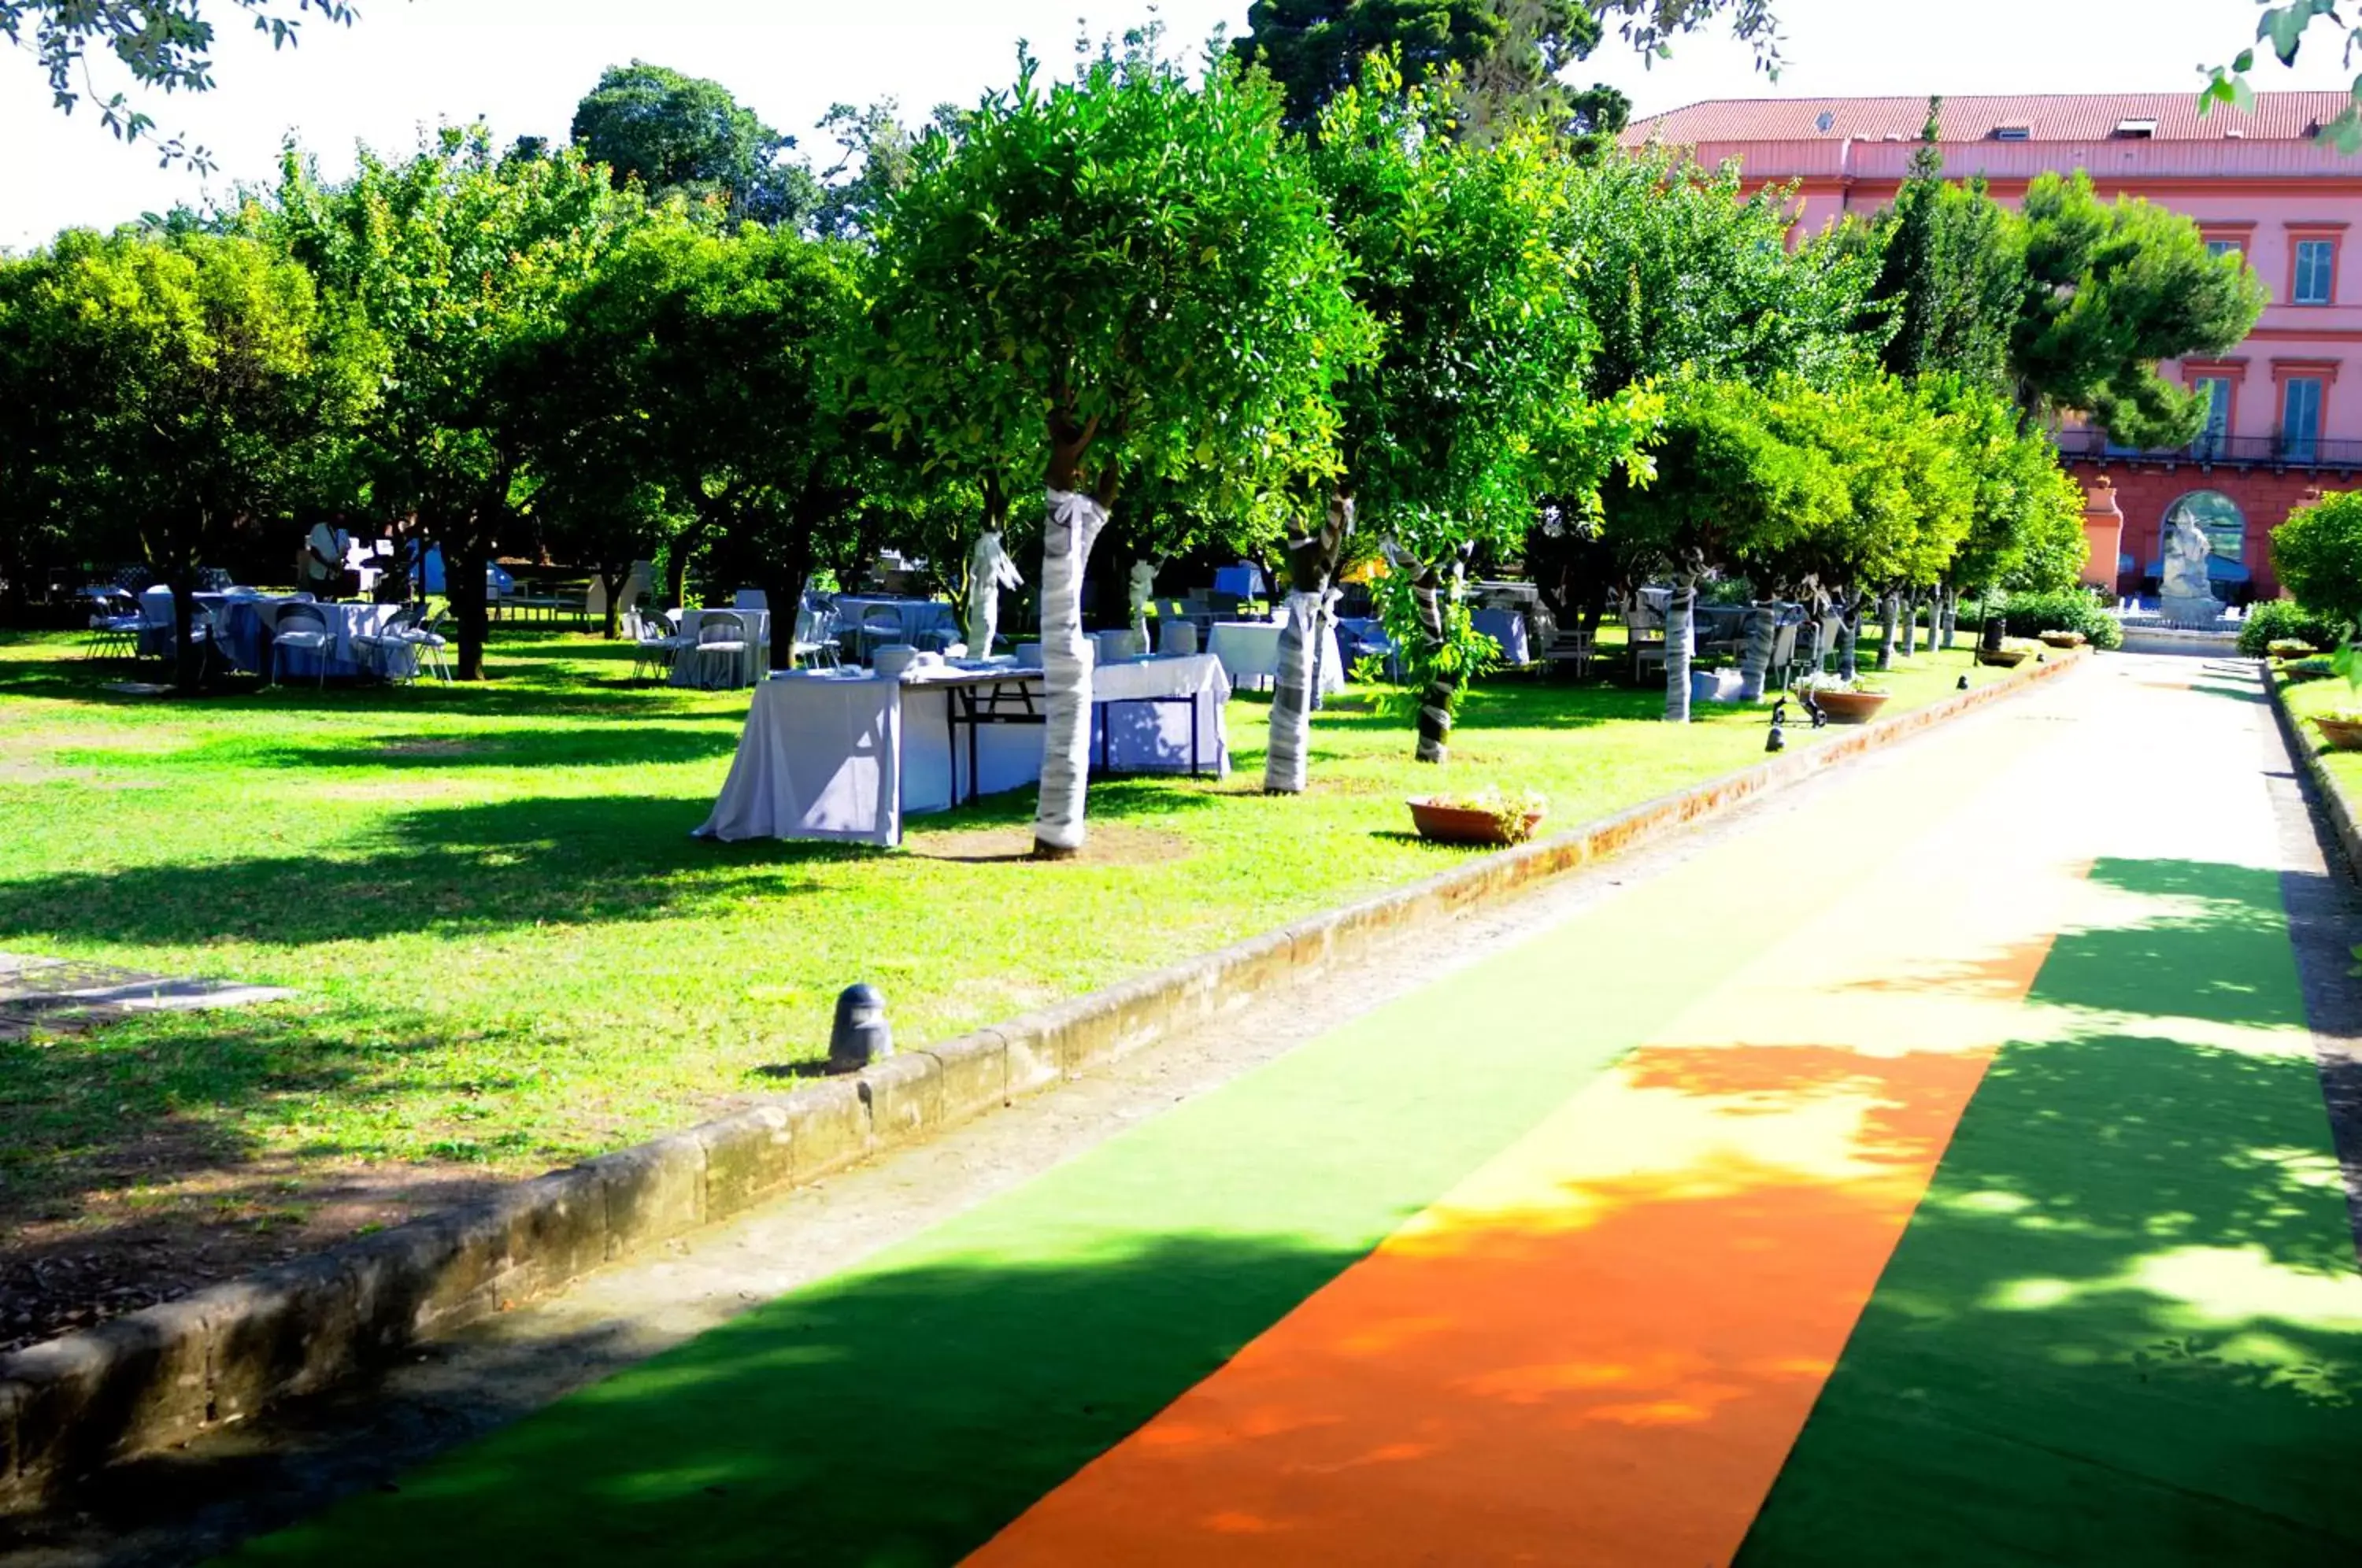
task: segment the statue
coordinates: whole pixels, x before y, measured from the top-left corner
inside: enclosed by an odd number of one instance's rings
[[[1134,562],[1130,571],[1128,594],[1131,628],[1137,634],[1142,649],[1152,648],[1148,624],[1148,607],[1153,597],[1154,581],[1160,562],[1144,558]]]
[[[2172,626],[2203,628],[2214,626],[2220,618],[2220,607],[2212,591],[2208,563],[2213,549],[2205,533],[2186,513],[2177,518],[2164,538],[2161,593],[2163,617]]]
[[[968,644],[971,657],[981,659],[991,657],[998,620],[998,596],[1000,590],[1022,587],[1022,577],[1003,547],[999,530],[987,529],[973,548],[969,567]]]

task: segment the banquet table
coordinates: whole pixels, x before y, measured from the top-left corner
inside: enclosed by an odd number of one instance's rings
[[[1501,661],[1506,665],[1521,666],[1533,662],[1528,626],[1523,616],[1511,610],[1487,607],[1472,610],[1471,621],[1473,630],[1493,637],[1499,646]]]
[[[1234,686],[1275,684],[1282,624],[1275,622],[1217,622],[1212,627],[1206,651],[1220,661]],[[1319,691],[1328,694],[1343,689],[1346,672],[1332,624],[1324,627],[1319,657]]]
[[[1043,745],[1043,677],[1040,670],[999,663],[985,668],[951,665],[912,669],[898,679],[858,668],[779,672],[756,689],[736,756],[713,811],[697,834],[729,842],[759,837],[808,838],[896,845],[906,816],[943,811],[977,797],[1038,782]],[[1099,772],[1228,772],[1222,709],[1231,690],[1217,660],[1198,657],[1127,661],[1095,671],[1091,759]]]
[[[964,634],[949,602],[940,600],[887,596],[838,594],[835,598],[835,625],[838,633],[851,635],[859,630],[867,610],[883,605],[897,610],[900,624],[900,635],[893,640],[914,646],[924,646],[918,639],[931,637],[944,645],[963,640]]]
[[[285,677],[356,679],[374,673],[354,638],[381,634],[402,606],[370,602],[315,602],[296,597],[204,591],[194,595],[194,603],[214,613],[221,654],[238,669],[268,677],[272,673],[271,635],[281,611],[289,604],[304,604],[316,611],[333,643],[321,653],[290,647],[277,668]],[[146,590],[141,596],[141,650],[160,655],[170,650],[172,627],[172,596],[171,588],[160,585]]]
[[[674,658],[669,679],[671,686],[712,690],[733,686],[752,686],[760,682],[768,667],[771,619],[768,610],[738,609],[674,611],[675,628],[683,645]],[[700,628],[705,620],[715,615],[734,616],[745,627],[745,647],[739,656],[735,681],[728,679],[731,672],[725,661],[702,657],[695,652]]]

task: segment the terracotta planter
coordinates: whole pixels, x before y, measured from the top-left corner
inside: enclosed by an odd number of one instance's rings
[[[2082,646],[2086,639],[2081,633],[2064,630],[2055,630],[2040,633],[2040,640],[2050,647],[2064,649]]]
[[[1878,711],[1886,706],[1887,694],[1882,691],[1815,691],[1812,700],[1832,724],[1865,724],[1878,716]]]
[[[2014,668],[2023,663],[2029,656],[2025,649],[2003,649],[1980,652],[1980,660],[1983,665],[2004,668]]]
[[[1450,806],[1421,799],[1407,800],[1418,834],[1430,842],[1457,845],[1504,845],[1530,836],[1543,816],[1540,812],[1526,813],[1521,835],[1506,833],[1499,818],[1488,812]]]
[[[2362,750],[2362,719],[2337,719],[2325,717],[2313,720],[2330,748],[2337,750]]]

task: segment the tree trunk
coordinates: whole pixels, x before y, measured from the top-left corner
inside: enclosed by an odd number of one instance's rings
[[[1890,591],[1881,599],[1882,641],[1873,667],[1876,670],[1884,671],[1892,668],[1898,629],[1900,595]]]
[[[1308,785],[1311,712],[1318,702],[1319,685],[1319,658],[1335,597],[1330,584],[1338,559],[1353,526],[1354,503],[1350,494],[1338,492],[1328,501],[1326,525],[1289,543],[1291,587],[1288,623],[1281,634],[1278,669],[1272,703],[1264,788],[1271,793],[1302,793]]]
[[[1434,671],[1421,695],[1417,723],[1416,761],[1440,765],[1448,760],[1448,741],[1461,681],[1459,673],[1443,668],[1439,658],[1448,645],[1444,591],[1438,568],[1423,563],[1413,588],[1419,626]],[[1456,602],[1460,576],[1455,566],[1451,599]]]
[[[1745,652],[1742,659],[1740,697],[1743,701],[1753,702],[1760,700],[1767,685],[1769,666],[1777,636],[1779,616],[1776,609],[1757,604],[1749,610],[1744,621]]]
[[[1860,609],[1860,598],[1857,593],[1846,604],[1841,617],[1838,647],[1838,676],[1849,683],[1859,678],[1858,657]]]
[[[1906,659],[1915,656],[1919,597],[1915,592],[1904,597],[1902,607],[1902,642],[1900,656]]]
[[[1665,722],[1682,723],[1690,722],[1690,669],[1695,591],[1693,579],[1685,575],[1678,579],[1669,600],[1665,619]]]
[[[620,596],[631,577],[631,563],[625,562],[619,573],[612,573],[602,567],[598,569],[598,575],[604,595],[602,635],[607,641],[615,641],[619,638]]]
[[[484,679],[483,658],[489,630],[487,583],[491,561],[489,548],[471,544],[462,549],[445,543],[446,592],[457,624],[458,647],[455,678],[462,682]]]
[[[1947,591],[1943,599],[1943,620],[1941,646],[1946,651],[1951,650],[1955,645],[1958,617],[1961,591],[1955,587]]]
[[[1047,490],[1041,593],[1041,626],[1046,703],[1043,757],[1035,824],[1035,856],[1039,858],[1066,858],[1077,853],[1083,845],[1090,731],[1092,677],[1082,629],[1081,597],[1088,554],[1109,517],[1105,506],[1092,496],[1052,487]]]

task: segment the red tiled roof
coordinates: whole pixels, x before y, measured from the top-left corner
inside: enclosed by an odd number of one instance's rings
[[[2296,140],[2309,138],[2319,124],[2336,116],[2350,100],[2344,91],[2258,93],[2252,113],[2220,105],[2201,118],[2194,90],[2145,94],[1947,97],[1941,108],[1940,139],[1951,143],[1986,140],[2002,126],[2027,126],[2032,141],[2104,141],[2127,119],[2154,120],[2157,140],[2221,140],[2235,130],[2250,140]],[[1634,122],[1623,139],[1630,145],[1654,140],[1678,146],[1756,141],[1917,139],[1926,120],[1926,96],[1712,100]]]

